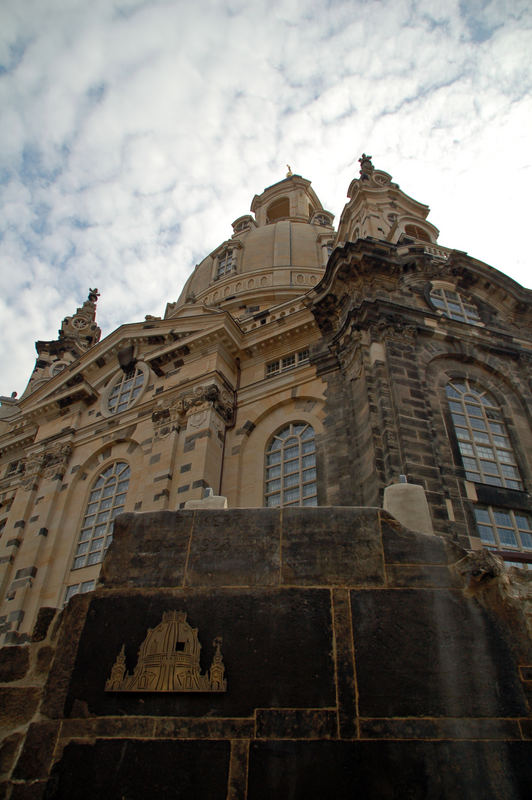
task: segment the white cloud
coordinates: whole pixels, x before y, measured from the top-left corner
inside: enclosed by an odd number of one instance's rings
[[[283,176],[286,162],[311,180],[323,203],[339,217],[350,180],[358,171],[357,159],[362,149],[373,154],[375,165],[390,172],[408,194],[434,207],[430,218],[441,230],[442,243],[463,249],[527,283],[529,279],[520,238],[527,228],[531,68],[529,63],[532,17],[527,0],[442,3],[438,0],[337,0],[308,2],[281,0],[198,0],[194,5],[177,0],[91,0],[5,0],[0,13],[0,103],[3,110],[0,155],[0,190],[3,213],[0,223],[0,310],[3,315],[2,392],[22,391],[33,366],[33,340],[55,337],[62,318],[83,301],[89,284],[101,288],[98,318],[106,334],[120,323],[163,312],[166,302],[175,299],[193,265],[231,234],[230,222],[248,209],[253,195]]]

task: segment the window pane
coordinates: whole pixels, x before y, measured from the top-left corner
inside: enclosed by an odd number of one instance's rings
[[[517,539],[515,535],[512,531],[502,529],[498,529],[499,538],[501,545],[504,545],[513,547],[517,547]]]
[[[482,525],[479,525],[478,528],[480,537],[483,542],[495,543],[496,541],[494,533],[492,529]]]
[[[522,532],[520,536],[522,547],[526,549],[532,549],[532,534]]]

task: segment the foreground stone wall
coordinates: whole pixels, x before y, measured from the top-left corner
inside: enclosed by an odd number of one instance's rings
[[[412,533],[380,509],[330,508],[163,512],[119,517],[98,590],[72,600],[59,621],[38,632],[31,646],[1,650],[4,733],[1,755],[5,798],[143,798],[150,797],[261,800],[268,798],[441,798],[525,798],[532,781],[530,698],[532,662],[521,599],[495,558],[471,557],[439,537]],[[157,627],[166,611],[185,612],[201,643],[201,670],[206,673],[214,655],[214,639],[221,636],[228,691],[215,693],[105,692],[105,684],[124,643],[127,670],[132,673],[148,629]]]

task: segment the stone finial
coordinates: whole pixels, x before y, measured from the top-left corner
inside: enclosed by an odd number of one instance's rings
[[[358,160],[360,164],[360,175],[362,180],[368,180],[374,170],[374,167],[371,160],[372,156],[364,154]]]
[[[293,176],[293,173],[289,164],[287,164],[287,170],[286,177],[289,178]]]
[[[383,508],[390,513],[403,525],[413,531],[428,534],[434,533],[430,512],[424,489],[421,485],[411,484],[404,481],[387,486],[384,491]]]
[[[226,497],[214,495],[212,489],[209,487],[204,490],[203,497],[198,500],[189,500],[185,502],[184,507],[187,510],[226,510],[228,506]]]

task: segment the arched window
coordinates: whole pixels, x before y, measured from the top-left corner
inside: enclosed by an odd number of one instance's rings
[[[446,392],[462,459],[467,478],[471,481],[520,490],[523,488],[516,460],[500,408],[492,396],[481,387],[466,379],[456,379],[447,385]]]
[[[279,430],[271,439],[266,450],[265,477],[265,505],[269,507],[283,506],[317,506],[317,497],[315,435],[312,426],[302,422],[293,422]]]
[[[290,216],[290,206],[288,196],[274,201],[270,205],[267,210],[267,222],[270,223],[286,218]]]
[[[106,468],[97,478],[92,487],[82,525],[78,544],[73,565],[73,569],[89,566],[101,562],[107,548],[112,540],[113,520],[123,510],[129,484],[130,468],[126,462],[115,462]]]
[[[446,288],[432,288],[430,292],[430,299],[433,305],[444,313],[448,317],[452,319],[471,324],[476,324],[481,321],[477,308],[472,304],[465,301],[456,291]]]
[[[424,229],[419,226],[410,224],[411,225],[406,225],[404,230],[407,235],[419,240],[429,242],[431,241],[429,235]]]

